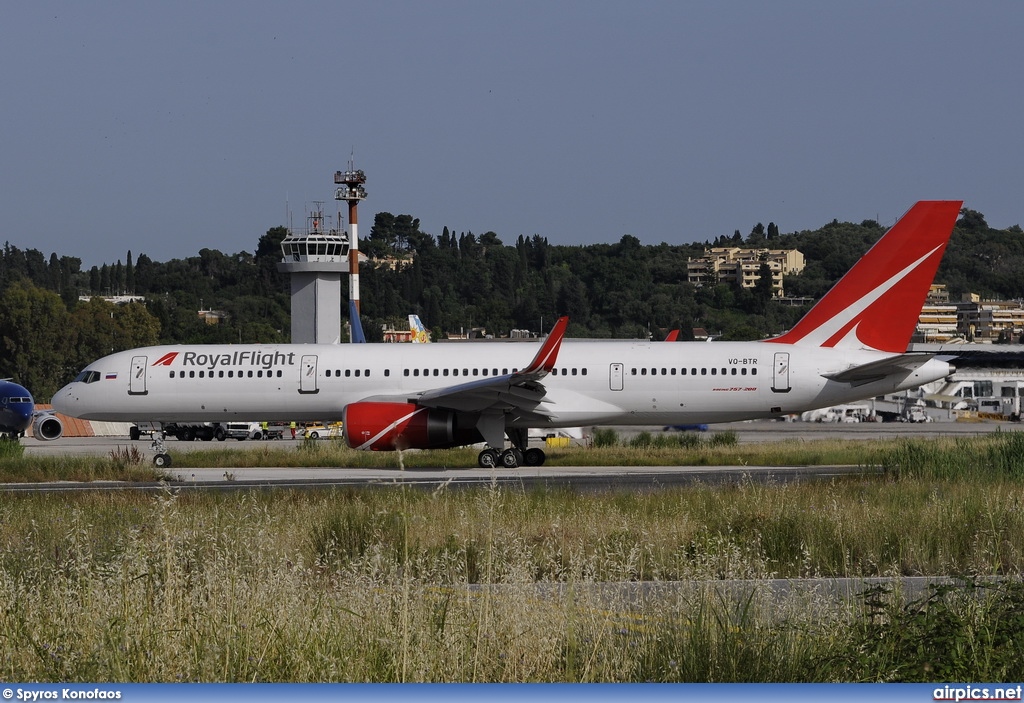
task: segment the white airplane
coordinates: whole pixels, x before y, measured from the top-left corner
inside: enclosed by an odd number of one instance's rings
[[[950,365],[927,354],[907,354],[909,340],[961,207],[960,201],[922,201],[913,206],[791,330],[776,338],[752,342],[681,343],[563,340],[568,318],[561,318],[530,360],[525,344],[205,345],[167,345],[123,351],[91,363],[52,399],[57,411],[79,418],[105,421],[220,422],[257,417],[270,421],[344,420],[344,437],[351,448],[374,450],[451,447],[486,442],[479,456],[480,466],[542,465],[545,452],[527,446],[529,429],[606,425],[677,425],[775,417],[913,388],[951,374]]]

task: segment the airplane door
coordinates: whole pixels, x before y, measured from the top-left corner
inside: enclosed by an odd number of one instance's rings
[[[612,363],[610,366],[610,374],[609,376],[610,390],[615,391],[623,391],[623,364],[619,363]]]
[[[300,374],[301,372],[299,393],[318,393],[317,380],[317,355],[305,355],[301,357]]]
[[[772,385],[772,391],[779,393],[788,393],[790,390],[790,354],[787,352],[777,352],[774,356],[774,367]]]
[[[133,356],[131,364],[131,369],[129,379],[129,388],[128,393],[131,395],[143,395],[147,394],[146,376],[147,364],[147,356]]]

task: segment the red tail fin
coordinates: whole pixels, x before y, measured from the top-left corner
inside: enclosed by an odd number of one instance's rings
[[[836,347],[866,348],[895,353],[905,352],[917,323],[923,303],[929,289],[962,205],[962,201],[921,201],[914,205],[789,332],[768,342]]]

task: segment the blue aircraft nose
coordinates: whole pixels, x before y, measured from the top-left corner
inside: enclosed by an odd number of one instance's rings
[[[0,434],[19,436],[27,430],[33,419],[34,403],[30,393],[23,387],[15,383],[7,381],[0,381]]]

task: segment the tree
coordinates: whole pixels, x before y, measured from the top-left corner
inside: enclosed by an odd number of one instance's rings
[[[127,251],[127,257],[125,267],[125,285],[126,293],[133,296],[135,292],[135,270],[131,251]]]
[[[753,292],[754,306],[754,312],[758,314],[763,314],[767,310],[768,306],[774,295],[773,278],[773,273],[771,268],[767,261],[762,261],[758,270],[758,278],[755,283]]]
[[[68,334],[68,314],[61,299],[56,293],[39,288],[28,281],[22,280],[11,284],[0,299],[0,375],[11,377],[29,389],[37,400],[49,399],[74,372],[69,364],[72,349],[73,337]]]
[[[962,230],[968,232],[982,232],[987,231],[989,227],[982,213],[965,207],[961,211],[961,217],[957,223],[957,227]]]

